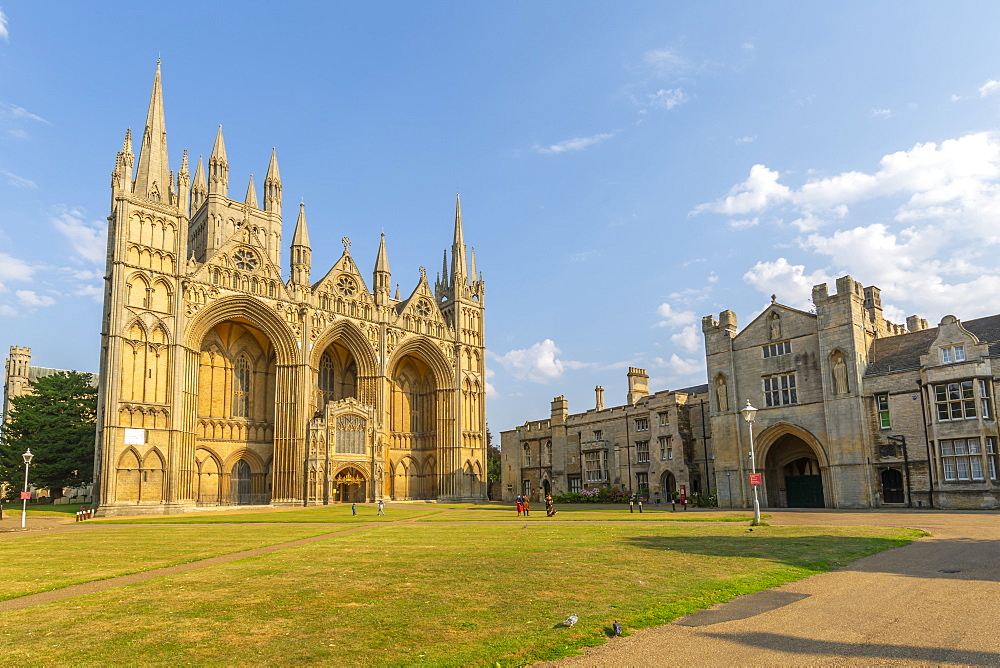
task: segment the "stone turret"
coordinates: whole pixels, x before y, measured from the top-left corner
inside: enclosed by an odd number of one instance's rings
[[[648,375],[645,369],[630,367],[627,375],[629,389],[627,399],[627,405],[633,405],[644,397],[649,396],[648,383]]]

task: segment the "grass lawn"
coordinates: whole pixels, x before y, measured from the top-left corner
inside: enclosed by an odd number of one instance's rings
[[[255,527],[255,532],[247,532],[237,527],[217,527],[208,532],[199,527],[122,527],[114,526],[76,532],[44,534],[0,542],[0,600],[12,598],[80,583],[103,579],[294,540],[338,530],[330,527]]]
[[[91,521],[99,523],[154,524],[227,524],[320,523],[346,523],[391,522],[428,516],[450,510],[466,508],[472,504],[385,504],[385,515],[378,516],[376,504],[357,504],[358,516],[352,515],[351,504],[336,504],[328,506],[298,507],[284,509],[216,511],[194,512],[181,515],[98,519]]]
[[[482,524],[402,523],[381,525],[277,552],[41,606],[4,618],[0,649],[7,663],[175,665],[243,665],[316,663],[358,665],[517,665],[570,654],[580,647],[605,641],[613,619],[620,619],[627,629],[659,624],[714,603],[814,574],[878,551],[904,544],[922,534],[906,529],[859,527],[762,527],[750,534],[743,525],[534,523],[487,522]],[[202,542],[207,554],[223,545],[236,550],[236,540],[272,542],[282,533],[307,530],[305,526],[246,524],[238,526],[194,526],[132,527],[105,525],[85,534],[71,533],[64,549],[52,549],[53,534],[11,541],[36,571],[65,569],[69,553],[80,563],[90,564],[105,551],[102,533],[117,547],[131,535],[131,545],[151,566],[157,552]],[[581,618],[570,630],[555,626],[572,612]],[[7,580],[12,566],[5,557],[0,568],[0,580]]]

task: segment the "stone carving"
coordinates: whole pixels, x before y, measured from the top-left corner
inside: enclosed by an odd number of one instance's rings
[[[728,405],[728,395],[726,381],[724,377],[720,375],[716,380],[716,390],[718,409],[721,412],[725,412],[729,410]]]
[[[848,391],[847,368],[844,359],[838,356],[833,366],[834,383],[835,389],[835,394],[846,394]]]

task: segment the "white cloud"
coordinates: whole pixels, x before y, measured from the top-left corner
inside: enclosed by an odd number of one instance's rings
[[[5,253],[0,252],[0,291],[5,291],[4,281],[29,281],[37,268],[25,261]]]
[[[558,154],[566,152],[582,150],[593,145],[604,141],[613,137],[615,132],[598,134],[587,137],[580,137],[567,140],[545,147],[537,145],[533,147],[536,152],[540,154]]]
[[[737,138],[735,141],[736,144],[743,144],[752,143],[756,141],[758,135],[747,135]]]
[[[989,80],[977,89],[981,98],[984,98],[997,92],[1000,88],[1000,81],[994,80]]]
[[[0,8],[0,37],[6,41],[9,39],[8,18]]]
[[[743,275],[743,280],[767,295],[776,294],[778,302],[807,311],[811,306],[811,290],[814,285],[828,281],[829,277],[820,270],[806,275],[804,265],[791,265],[785,257],[772,262],[759,262]]]
[[[872,110],[872,116],[878,118],[890,119],[893,115],[891,109],[885,108],[876,108]]]
[[[493,358],[500,362],[510,374],[519,379],[542,383],[558,378],[568,369],[591,366],[585,363],[559,359],[557,355],[561,352],[552,339],[546,339],[525,349],[512,350],[502,355],[490,354]]]
[[[688,66],[687,60],[671,49],[664,48],[647,51],[644,55],[644,62],[660,75],[672,75],[686,70]]]
[[[740,215],[762,211],[777,203],[787,201],[791,195],[791,188],[778,183],[779,173],[771,170],[760,164],[752,165],[748,178],[743,182],[732,187],[726,197],[713,203],[702,204],[695,208],[694,213],[709,211],[731,215]]]
[[[653,360],[655,367],[664,368],[670,371],[674,377],[686,377],[698,374],[703,377],[706,366],[704,356],[700,357],[687,359],[682,358],[676,354],[673,354],[667,359],[657,357]]]
[[[57,207],[55,216],[50,219],[54,227],[69,240],[76,252],[86,260],[102,266],[105,262],[107,250],[106,223],[100,220],[88,222],[84,219],[84,213],[79,209],[68,209],[64,207]]]
[[[648,95],[649,105],[654,108],[669,110],[685,102],[690,98],[679,88],[677,89],[661,89],[654,93]]]
[[[687,352],[692,353],[696,352],[701,349],[703,342],[703,338],[700,330],[695,324],[691,324],[684,327],[681,332],[675,334],[670,337],[671,342]]]
[[[37,184],[33,181],[4,170],[0,170],[0,174],[7,178],[6,179],[9,185],[19,188],[37,188]]]
[[[669,303],[664,303],[658,306],[657,311],[662,320],[654,325],[657,327],[680,327],[695,322],[697,318],[696,314],[691,311],[683,311],[679,312],[674,310]]]
[[[39,295],[36,292],[28,290],[20,290],[15,293],[19,301],[26,306],[45,307],[55,304],[55,299],[49,296]]]
[[[727,222],[730,228],[735,230],[752,228],[759,225],[759,217],[755,217],[751,219],[734,219]]]
[[[90,297],[94,301],[98,303],[103,303],[104,293],[99,285],[80,285],[73,293],[74,295]]]
[[[500,396],[491,381],[495,375],[495,371],[488,367],[485,370],[485,392],[487,399],[495,399]]]
[[[4,304],[0,304],[0,316],[9,317],[16,317],[19,315],[18,311],[14,308],[8,305]]]

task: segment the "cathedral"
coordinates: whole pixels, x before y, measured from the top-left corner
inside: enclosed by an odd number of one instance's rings
[[[484,283],[464,242],[460,202],[456,202],[453,243],[433,288],[422,266],[417,284],[405,299],[393,291],[385,239],[382,234],[369,289],[344,237],[342,257],[314,283],[305,206],[300,203],[290,248],[290,276],[286,282],[281,268],[282,183],[273,149],[259,200],[252,175],[243,200],[229,198],[229,169],[221,126],[206,166],[200,158],[191,178],[186,150],[175,174],[169,167],[159,62],[137,160],[133,153],[131,131],[127,132],[112,175],[95,470],[100,515],[176,512],[195,507],[244,504],[307,505],[384,500],[478,501],[486,498],[484,342]]]

